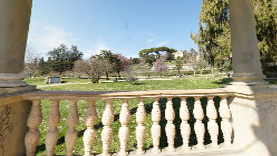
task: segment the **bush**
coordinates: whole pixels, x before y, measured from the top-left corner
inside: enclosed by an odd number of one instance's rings
[[[126,80],[126,81],[131,83],[132,84],[137,82],[139,80],[135,77],[137,76],[134,74],[135,73],[130,70],[127,71],[124,71],[123,73]]]

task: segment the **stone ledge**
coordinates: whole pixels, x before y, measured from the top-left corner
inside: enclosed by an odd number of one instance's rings
[[[5,88],[18,87],[22,87],[27,86],[27,83],[22,81],[26,76],[26,75],[22,73],[18,74],[1,73],[0,74],[0,88]]]
[[[0,88],[0,96],[3,95],[7,95],[11,94],[20,93],[32,91],[36,90],[36,86],[34,86],[28,85],[30,86],[18,87],[2,88]]]

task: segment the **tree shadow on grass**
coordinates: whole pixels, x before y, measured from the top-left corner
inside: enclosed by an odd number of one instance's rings
[[[232,81],[232,78],[224,78],[213,82],[212,83],[221,85],[228,84]]]

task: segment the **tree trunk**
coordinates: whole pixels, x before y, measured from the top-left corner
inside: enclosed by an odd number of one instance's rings
[[[202,69],[200,69],[200,73],[202,76]]]
[[[120,71],[118,71],[118,78],[121,79]]]
[[[109,80],[109,74],[110,73],[106,72],[106,80]]]
[[[214,66],[211,66],[211,69],[212,77],[214,77]]]

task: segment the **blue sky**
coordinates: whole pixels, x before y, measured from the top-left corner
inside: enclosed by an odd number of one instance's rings
[[[84,53],[86,58],[96,54],[105,49],[110,50],[115,53],[119,53],[129,57],[138,57],[138,52],[143,49],[162,46],[165,46],[179,50],[184,50],[194,48],[197,50],[197,46],[193,42],[190,37],[190,32],[197,32],[198,28],[198,19],[202,0],[77,0],[34,0],[33,5],[29,32],[28,43],[40,57],[46,56],[46,53],[61,44],[72,45],[77,45],[80,51]]]

